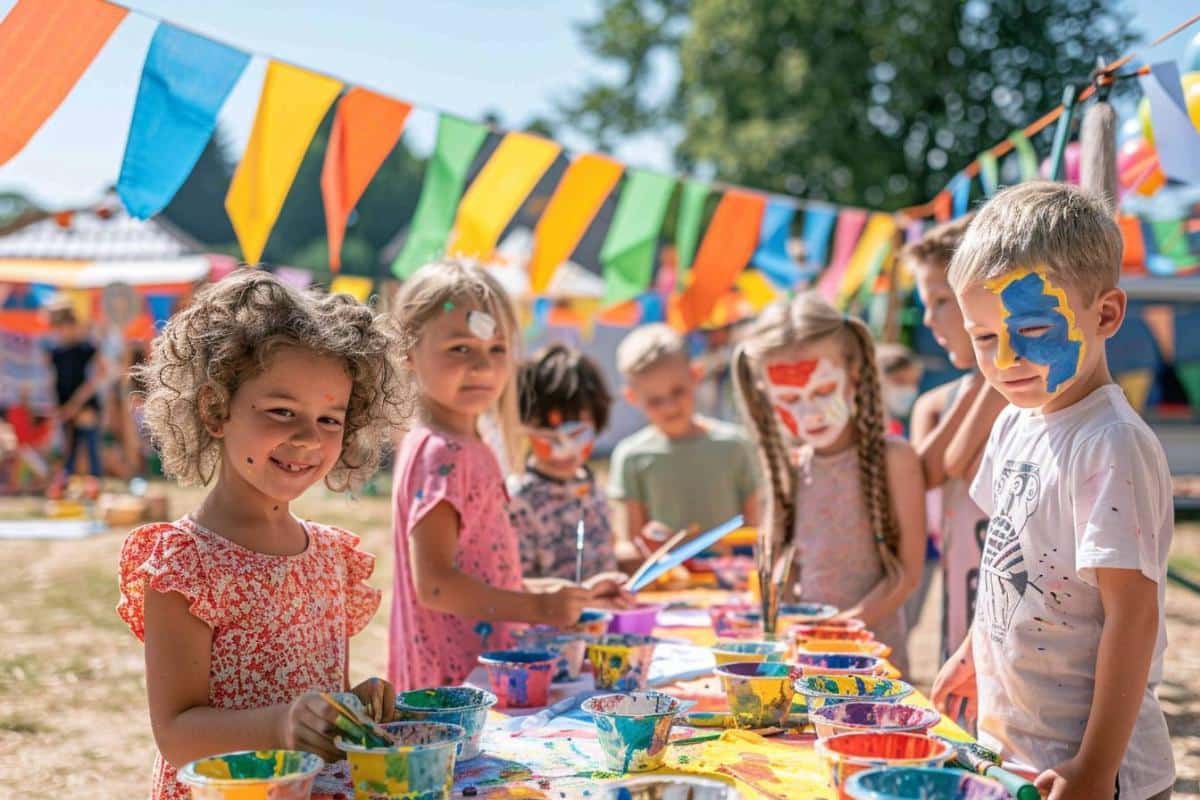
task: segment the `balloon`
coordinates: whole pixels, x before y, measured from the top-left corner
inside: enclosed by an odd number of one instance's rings
[[[1200,32],[1197,32],[1193,37],[1187,47],[1181,60],[1181,71],[1187,73],[1187,72],[1200,71]]]
[[[1066,182],[1078,185],[1080,178],[1080,169],[1081,147],[1080,142],[1068,142],[1063,155],[1063,178]],[[1041,162],[1039,173],[1043,179],[1050,179],[1050,158],[1048,157]]]
[[[1157,151],[1143,138],[1129,140],[1120,146],[1117,155],[1118,181],[1123,191],[1134,190],[1138,195],[1151,196],[1165,185],[1166,178],[1159,165]]]
[[[1125,120],[1121,125],[1118,132],[1118,143],[1122,144],[1130,139],[1137,138],[1142,136],[1142,127],[1141,120],[1136,116]]]
[[[1185,103],[1193,126],[1200,130],[1200,70],[1185,73],[1181,78]],[[1196,40],[1200,40],[1199,34]]]
[[[1147,97],[1142,97],[1138,104],[1137,110],[1137,114],[1140,124],[1142,135],[1146,142],[1152,146],[1154,145],[1154,134],[1149,101]]]

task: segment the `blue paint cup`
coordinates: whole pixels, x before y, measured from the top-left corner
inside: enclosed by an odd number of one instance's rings
[[[877,768],[861,772],[850,777],[844,789],[845,795],[855,800],[1010,800],[1010,794],[1002,785],[994,781],[958,770],[935,768],[898,767],[894,768]]]
[[[489,711],[498,701],[497,695],[486,690],[463,686],[419,689],[399,694],[395,703],[398,720],[434,722],[458,725],[464,729],[465,737],[458,759],[459,763],[475,758],[481,753],[481,741]]]
[[[657,692],[650,691],[625,694],[602,695],[585,701],[581,708],[592,715],[607,768],[621,773],[650,771],[659,768],[663,763],[672,725],[681,707],[680,702],[671,696]]]

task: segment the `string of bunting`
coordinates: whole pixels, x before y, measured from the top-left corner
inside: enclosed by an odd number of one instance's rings
[[[736,288],[757,306],[809,279],[842,310],[867,300],[893,280],[890,260],[900,242],[918,237],[928,219],[945,220],[967,213],[976,176],[987,196],[1000,186],[999,159],[1015,152],[1022,181],[1038,176],[1037,156],[1030,139],[1058,120],[1069,106],[1060,105],[973,159],[930,202],[892,212],[831,205],[722,183],[709,183],[627,166],[606,156],[586,152],[571,159],[536,225],[528,272],[531,293],[543,294],[615,191],[615,211],[600,251],[606,306],[630,304],[668,283],[669,303],[657,311],[682,329],[693,329],[720,315],[722,300]],[[19,0],[0,25],[0,52],[6,52],[6,69],[0,79],[0,106],[10,110],[0,134],[0,166],[19,152],[65,97],[130,11],[158,22],[144,61],[116,191],[132,215],[145,219],[163,210],[186,180],[216,127],[218,114],[253,54],[137,11],[102,0]],[[413,104],[267,55],[267,68],[248,145],[236,169],[224,204],[247,262],[258,263],[304,156],[321,121],[337,105],[320,181],[326,217],[331,269],[338,271],[346,223],[357,202],[402,134]],[[423,262],[443,252],[491,259],[500,237],[537,184],[564,151],[558,142],[527,133],[507,131],[468,187],[468,174],[491,129],[432,107],[438,117],[437,136],[405,244],[391,268],[401,280]],[[1171,74],[1140,66],[1133,74],[1167,87],[1153,107],[1164,131],[1180,135],[1178,87],[1170,93]],[[680,193],[676,223],[674,271],[653,286],[660,233],[677,185]],[[1097,70],[1096,79],[1073,99],[1077,104],[1121,76],[1117,72],[1134,58],[1132,53]],[[1124,221],[1121,228],[1147,252],[1163,233]],[[796,211],[803,210],[803,262],[787,251]],[[339,275],[334,287],[365,294],[370,285]],[[1160,167],[1156,154],[1152,163],[1139,164],[1141,184]],[[706,229],[704,214],[711,193],[721,193]],[[1161,36],[1155,45],[1200,19],[1200,13]],[[900,288],[911,288],[910,278],[899,273]]]

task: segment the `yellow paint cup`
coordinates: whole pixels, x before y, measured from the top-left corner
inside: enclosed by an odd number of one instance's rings
[[[178,779],[190,787],[194,800],[308,800],[315,778],[325,764],[318,756],[306,752],[287,750],[266,750],[262,751],[241,751],[198,759],[185,765],[178,773]]]

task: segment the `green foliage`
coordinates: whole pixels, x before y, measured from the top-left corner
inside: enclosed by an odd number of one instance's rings
[[[233,173],[233,160],[229,153],[229,146],[222,130],[218,127],[206,145],[194,168],[178,192],[161,214],[172,223],[215,252],[226,252],[229,245],[235,245],[235,235],[224,209],[224,201]]]
[[[856,2],[805,0],[603,0],[599,18],[581,28],[584,47],[617,66],[621,74],[615,81],[587,83],[561,110],[565,120],[603,146],[619,135],[677,125],[682,136],[676,154],[681,166],[700,164],[711,167],[719,178],[766,189],[872,207],[896,207],[926,200],[979,152],[1057,104],[1067,82],[1085,79],[1099,57],[1114,59],[1137,38],[1121,5],[1111,0],[863,0]],[[650,97],[655,58],[671,60],[678,82],[664,97]]]

